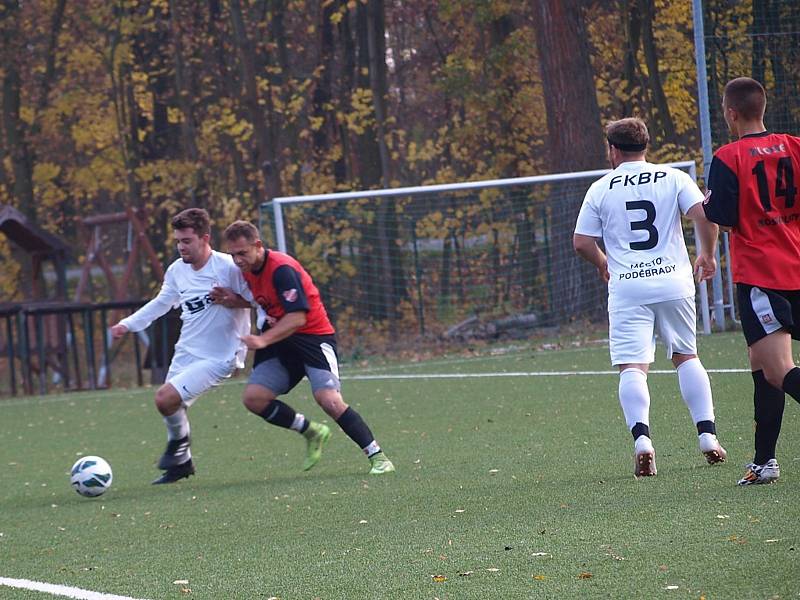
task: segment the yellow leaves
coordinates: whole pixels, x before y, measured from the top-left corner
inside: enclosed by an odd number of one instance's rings
[[[317,131],[321,129],[325,121],[324,117],[309,116],[309,125],[312,131]]]
[[[191,186],[195,167],[191,162],[176,160],[158,160],[145,163],[135,170],[135,175],[150,194],[154,196],[172,196],[174,189],[185,189]]]
[[[169,123],[176,124],[184,122],[184,116],[182,111],[179,108],[169,107],[167,109],[167,119]]]
[[[34,184],[41,185],[54,179],[61,173],[61,167],[57,164],[49,162],[41,161],[34,166],[33,176]]]
[[[346,124],[348,129],[358,135],[363,135],[368,128],[374,126],[375,121],[372,102],[373,99],[371,90],[367,88],[356,88],[352,93],[350,99],[351,107],[351,111],[346,113],[339,113]]]
[[[34,121],[35,115],[35,111],[31,106],[27,105],[21,106],[19,111],[20,119],[26,123],[26,124],[31,125]]]

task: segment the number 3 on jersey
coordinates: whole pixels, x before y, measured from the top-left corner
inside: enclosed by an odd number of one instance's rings
[[[785,201],[785,208],[789,209],[794,206],[797,189],[794,184],[794,172],[791,157],[781,157],[777,163],[776,177],[774,189],[774,193],[771,197],[764,160],[757,162],[751,173],[756,176],[760,202],[765,212],[773,211],[772,198],[784,197]]]
[[[656,216],[655,204],[647,200],[626,201],[626,210],[631,211],[645,211],[645,219],[637,221],[631,221],[630,226],[632,231],[645,231],[649,234],[647,239],[640,241],[631,242],[629,247],[633,250],[648,250],[653,248],[658,244],[659,235],[654,223]]]

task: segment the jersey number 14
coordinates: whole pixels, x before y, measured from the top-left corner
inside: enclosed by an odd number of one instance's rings
[[[778,160],[774,190],[774,194],[771,197],[764,160],[758,161],[752,171],[756,178],[760,202],[765,212],[773,211],[772,198],[784,197],[785,201],[785,208],[791,208],[794,206],[797,189],[794,185],[794,175],[792,161],[790,157],[783,157]]]

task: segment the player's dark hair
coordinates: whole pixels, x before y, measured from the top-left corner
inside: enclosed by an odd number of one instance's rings
[[[766,106],[766,93],[764,88],[761,83],[754,79],[747,77],[742,77],[731,80],[727,83],[724,90],[724,97],[727,107],[736,110],[744,119],[749,121],[762,120],[763,118]]]
[[[249,243],[253,243],[259,240],[260,238],[259,232],[255,225],[247,221],[241,220],[237,220],[229,225],[224,231],[223,236],[226,241],[234,241],[243,238]]]
[[[179,213],[172,218],[171,225],[174,230],[185,229],[193,229],[196,234],[200,237],[210,233],[210,218],[208,212],[201,208],[189,208]]]
[[[630,117],[611,122],[606,126],[606,136],[609,144],[617,148],[623,152],[637,154],[645,151],[650,139],[647,127],[644,121],[637,117]]]

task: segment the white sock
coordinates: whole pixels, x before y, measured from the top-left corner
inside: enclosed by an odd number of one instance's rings
[[[644,435],[640,435],[635,441],[635,452],[638,454],[646,452],[653,452],[654,450],[653,445],[651,440],[648,436]]]
[[[678,377],[681,394],[695,424],[701,421],[715,421],[710,381],[708,375],[699,358],[694,358],[680,364],[677,368]]]
[[[305,425],[306,419],[302,413],[297,412],[291,425],[289,428],[298,432],[302,432],[303,426]]]
[[[167,428],[168,436],[168,440],[175,440],[184,438],[190,434],[190,427],[185,407],[181,406],[174,414],[163,417]]]
[[[364,453],[369,457],[381,451],[380,447],[374,439],[370,444],[363,448]]]
[[[628,368],[620,373],[619,386],[619,398],[628,429],[631,430],[637,422],[649,426],[649,416],[650,398],[646,374],[638,368]]]

